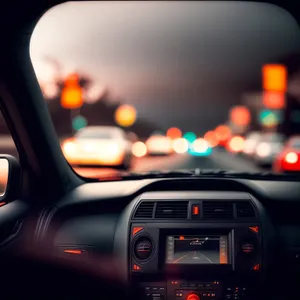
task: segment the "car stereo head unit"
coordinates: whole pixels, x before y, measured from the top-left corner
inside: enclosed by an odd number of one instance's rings
[[[221,264],[228,264],[228,235],[167,235],[166,238],[166,255],[165,264],[212,264],[216,265]]]

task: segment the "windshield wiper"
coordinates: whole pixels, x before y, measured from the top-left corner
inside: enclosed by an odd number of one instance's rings
[[[198,169],[185,170],[163,171],[135,172],[129,172],[121,175],[122,179],[127,180],[143,179],[160,178],[169,178],[192,177],[196,178],[209,177],[230,178],[253,179],[260,179],[265,180],[280,179],[289,180],[287,179],[296,180],[300,180],[299,174],[287,174],[281,173],[279,174],[268,171],[262,172],[252,172],[234,171],[218,169],[200,169],[196,168]]]

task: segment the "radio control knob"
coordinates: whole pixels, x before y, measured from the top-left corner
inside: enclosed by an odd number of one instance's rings
[[[192,293],[194,294],[189,294],[186,299],[187,300],[200,300],[200,297],[196,294]]]

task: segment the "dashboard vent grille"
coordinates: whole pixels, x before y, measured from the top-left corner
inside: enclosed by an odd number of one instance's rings
[[[242,201],[244,202],[240,202],[236,203],[236,212],[237,218],[241,219],[242,218],[254,218],[255,216],[255,212],[253,207],[250,202],[246,201]]]
[[[162,202],[157,202],[155,216],[155,218],[162,219],[187,219],[188,215],[188,201],[160,201]]]
[[[154,206],[155,202],[151,201],[145,201],[140,204],[135,213],[134,216],[135,219],[151,219],[153,215]]]
[[[222,201],[223,202],[217,201],[203,201],[203,218],[206,219],[211,219],[218,220],[216,219],[225,220],[232,220],[234,217],[233,208],[233,204],[232,202],[228,202]]]

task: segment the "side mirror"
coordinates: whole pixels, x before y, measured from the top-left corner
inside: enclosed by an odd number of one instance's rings
[[[0,155],[0,207],[2,203],[6,203],[16,199],[19,197],[22,185],[21,184],[21,167],[17,159],[10,155]]]

